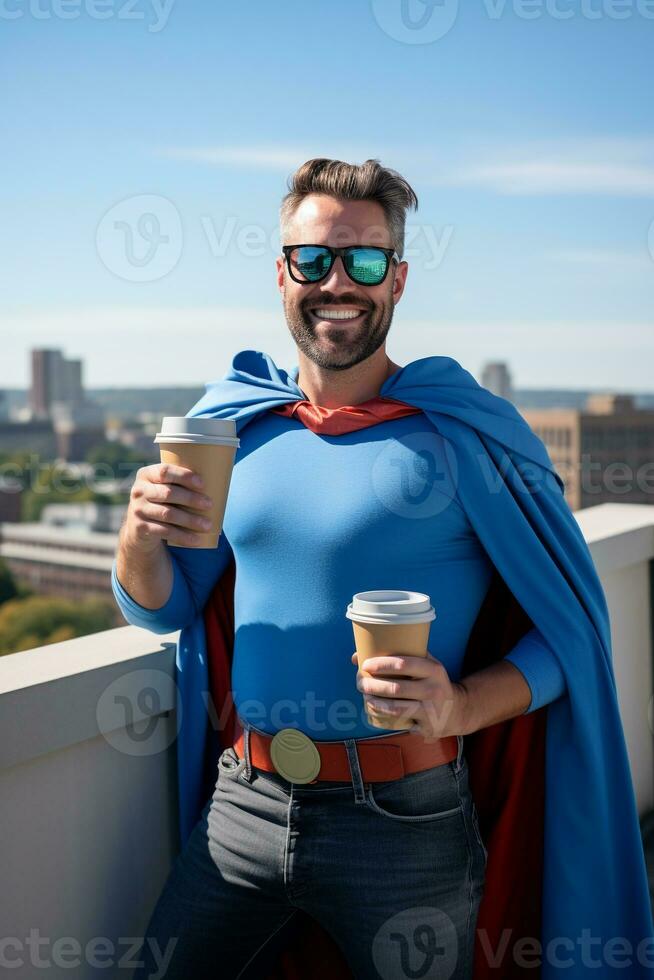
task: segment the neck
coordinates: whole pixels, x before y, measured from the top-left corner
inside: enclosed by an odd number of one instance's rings
[[[312,404],[328,408],[336,408],[363,403],[379,395],[380,389],[388,377],[401,367],[390,360],[383,349],[379,349],[372,356],[348,369],[340,371],[327,369],[317,365],[298,349],[298,359],[299,371],[297,384]]]

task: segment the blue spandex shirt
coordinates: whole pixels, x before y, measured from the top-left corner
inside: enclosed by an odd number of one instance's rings
[[[391,730],[372,727],[366,720],[362,693],[357,690],[352,624],[344,613],[355,592],[377,589],[406,589],[429,594],[437,615],[429,631],[429,653],[443,663],[451,679],[458,680],[469,635],[489,586],[494,568],[457,498],[454,467],[443,440],[423,413],[390,420],[345,435],[317,435],[298,420],[267,412],[243,426],[218,549],[170,548],[175,578],[170,597],[161,609],[149,610],[135,602],[117,579],[115,560],[112,575],[114,595],[127,621],[160,633],[182,629],[201,610],[233,554],[236,564],[234,606],[236,627],[232,671],[233,698],[239,713],[255,726],[272,734],[284,727],[299,728],[316,740],[370,737]],[[557,660],[541,633],[534,627],[518,643],[506,658],[522,671],[532,692],[530,712],[562,695],[566,681]]]

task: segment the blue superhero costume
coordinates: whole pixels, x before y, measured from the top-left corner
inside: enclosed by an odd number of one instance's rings
[[[605,943],[620,937],[632,946],[628,976],[649,976],[653,971],[652,919],[634,795],[617,703],[611,657],[608,608],[585,541],[563,497],[563,487],[542,444],[510,403],[487,392],[451,357],[428,357],[413,362],[386,379],[379,396],[419,408],[444,447],[452,493],[443,512],[466,518],[498,575],[533,627],[508,654],[523,671],[532,688],[534,720],[545,711],[543,837],[540,942],[556,942],[552,956],[543,957],[542,977],[551,977],[564,969],[570,977],[614,973],[604,958],[598,970],[584,945],[584,930]],[[208,689],[207,649],[203,610],[198,602],[179,638],[177,664],[181,725],[177,744],[182,844],[196,822],[205,799],[203,772],[208,718],[202,696]],[[207,392],[187,415],[234,418],[239,433],[257,418],[264,433],[263,413],[305,398],[296,383],[297,369],[287,375],[265,353],[245,350],[236,355],[226,378],[206,386]],[[175,588],[158,621],[157,632],[167,632],[190,593],[181,569],[175,564]],[[128,619],[136,622],[141,611],[114,577],[114,592]],[[292,427],[270,415],[270,433],[292,434]],[[375,489],[383,504],[386,485],[381,473]],[[346,583],[348,593],[377,585]],[[493,856],[493,836],[489,832],[489,873]],[[357,465],[356,440],[349,458]],[[467,737],[473,754],[476,733]],[[470,622],[459,625],[465,638]],[[430,436],[413,428],[421,440]]]

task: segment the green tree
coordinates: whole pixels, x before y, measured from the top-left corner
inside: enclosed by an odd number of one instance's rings
[[[0,607],[0,656],[109,629],[114,626],[115,611],[112,601],[102,598],[89,598],[81,602],[52,596],[35,595],[26,598],[9,600]]]
[[[86,461],[95,467],[98,477],[122,479],[135,473],[141,467],[152,463],[153,459],[116,441],[106,441],[93,446],[86,455]]]
[[[0,557],[0,605],[9,600],[19,596],[20,594],[19,588],[13,575],[4,561]]]

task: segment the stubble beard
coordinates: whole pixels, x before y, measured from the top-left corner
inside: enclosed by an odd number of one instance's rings
[[[317,336],[314,322],[308,311],[310,305],[317,305],[315,300],[291,304],[284,295],[284,310],[289,330],[298,348],[312,361],[321,368],[336,371],[346,370],[367,359],[383,345],[390,328],[394,311],[392,299],[376,304],[368,310],[359,326],[354,331],[347,323],[341,328],[338,320],[333,322],[328,341],[324,336],[324,332]],[[341,297],[338,301],[340,305],[347,306],[349,302]],[[362,301],[354,301],[351,305],[360,306]]]

